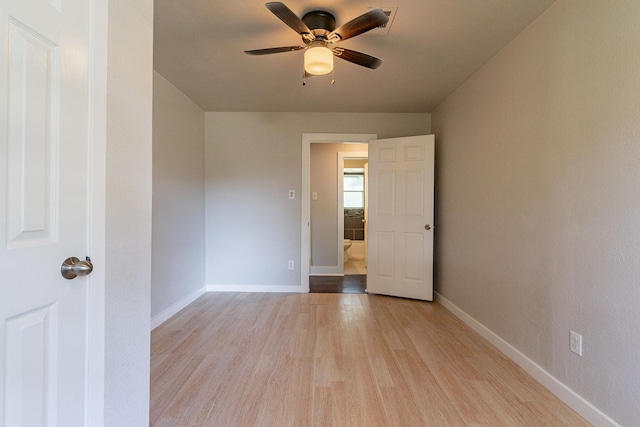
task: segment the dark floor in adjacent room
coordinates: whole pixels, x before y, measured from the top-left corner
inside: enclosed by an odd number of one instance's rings
[[[337,293],[358,294],[362,294],[366,292],[366,275],[346,275],[344,276],[310,276],[309,279],[310,293]]]

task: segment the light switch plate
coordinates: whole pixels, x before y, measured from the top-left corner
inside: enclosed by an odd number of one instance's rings
[[[582,341],[582,335],[579,334],[573,331],[570,331],[570,350],[580,356],[584,355],[583,354]]]

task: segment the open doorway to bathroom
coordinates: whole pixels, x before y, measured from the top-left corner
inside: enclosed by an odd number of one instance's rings
[[[303,179],[305,175],[305,159],[306,157],[309,181],[308,188],[303,181],[303,198],[306,186],[309,198],[308,205],[303,199],[303,208],[309,206],[308,220],[303,210],[303,260],[305,256],[305,247],[309,247],[309,258],[310,262],[308,276],[309,292],[364,293],[366,289],[366,269],[367,263],[366,242],[366,181],[365,177],[368,154],[368,140],[376,139],[375,135],[351,135],[359,138],[352,142],[346,142],[336,140],[336,135],[317,135],[313,134],[303,138]],[[307,223],[309,228],[309,240],[304,239],[304,230]]]

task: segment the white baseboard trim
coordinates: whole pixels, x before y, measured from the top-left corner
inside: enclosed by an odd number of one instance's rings
[[[310,269],[310,275],[326,275],[328,276],[333,275],[331,276],[343,275],[343,272],[340,272],[338,267],[336,266],[311,266]]]
[[[279,293],[309,293],[308,289],[304,290],[301,286],[284,286],[262,285],[245,285],[223,284],[208,284],[206,288],[207,292],[256,292]]]
[[[184,308],[201,296],[206,292],[206,288],[203,287],[195,292],[183,298],[158,314],[151,319],[151,329],[152,331],[177,313]]]
[[[548,389],[561,400],[593,425],[597,427],[621,427],[620,425],[568,387],[503,339],[472,317],[442,295],[435,293],[437,301],[484,338]]]

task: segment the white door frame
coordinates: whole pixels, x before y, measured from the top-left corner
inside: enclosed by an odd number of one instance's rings
[[[301,197],[301,256],[300,260],[301,278],[301,288],[300,292],[309,292],[309,278],[311,257],[310,214],[310,149],[311,143],[367,143],[371,140],[377,139],[377,134],[344,134],[322,133],[302,133],[302,174]]]
[[[87,329],[88,339],[86,401],[86,415],[85,426],[104,427],[105,347],[105,289],[106,253],[106,164],[107,128],[107,77],[108,1],[90,0],[90,12],[92,23],[90,34],[90,41],[92,48],[89,82],[90,87],[89,104],[89,132],[88,163],[92,169],[88,189],[88,247],[95,267],[86,284],[88,288],[88,322]]]
[[[103,427],[104,423],[104,410],[105,324],[106,218],[106,174],[107,74],[108,2],[90,0],[91,29],[89,33],[91,50],[90,58],[89,91],[89,140],[87,161],[91,169],[89,176],[87,204],[88,214],[87,247],[94,266],[92,274],[85,279],[88,290],[87,360],[86,393],[86,412],[85,426]]]

